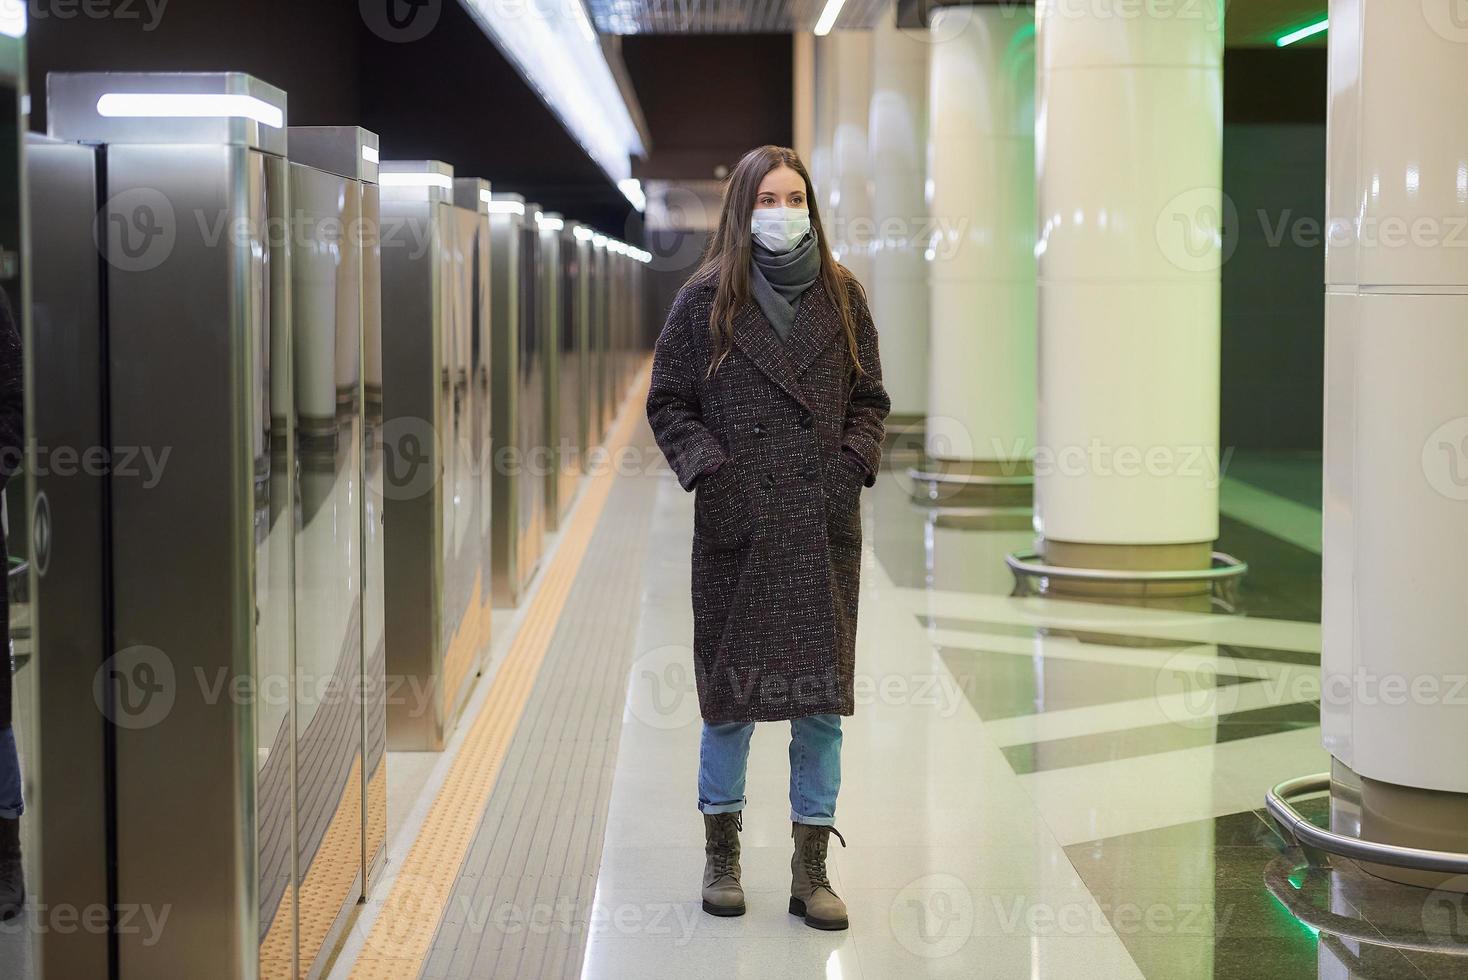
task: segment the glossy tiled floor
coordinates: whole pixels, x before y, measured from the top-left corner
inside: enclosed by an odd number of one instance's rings
[[[747,916],[715,920],[698,909],[702,835],[694,787],[699,721],[691,674],[688,548],[692,502],[669,477],[658,480],[638,629],[583,973],[585,978],[787,977],[864,978],[1325,978],[1468,977],[1468,911],[1468,900],[1381,882],[1348,863],[1312,871],[1258,813],[1267,788],[1285,778],[1326,769],[1318,731],[1319,557],[1312,539],[1308,461],[1250,468],[1220,545],[1252,564],[1235,616],[1012,597],[1003,555],[1032,543],[1023,523],[1001,520],[993,530],[962,530],[911,504],[902,478],[889,472],[865,497],[867,544],[858,650],[858,711],[846,727],[844,783],[836,821],[851,846],[833,849],[833,880],[851,908],[850,932],[816,933],[788,915],[787,727],[763,725],[754,738],[743,839]]]

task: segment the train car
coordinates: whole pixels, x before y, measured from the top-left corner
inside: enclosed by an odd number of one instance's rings
[[[543,344],[538,309],[539,234],[535,229],[536,208],[518,195],[493,193],[489,207],[493,243],[491,253],[493,313],[491,320],[492,345],[493,515],[493,596],[497,605],[518,606],[540,562],[545,529],[544,477],[533,465],[537,447],[544,447]]]

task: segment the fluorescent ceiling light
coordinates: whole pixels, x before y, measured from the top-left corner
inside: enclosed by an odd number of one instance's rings
[[[609,241],[606,236],[599,234],[593,234],[592,238],[592,242],[595,247],[605,248]]]
[[[827,0],[826,4],[821,13],[814,28],[814,33],[819,36],[826,36],[833,27],[845,0]]]
[[[491,206],[491,210],[494,203],[491,191],[486,188],[481,188],[479,191],[479,198],[481,202]]]
[[[446,190],[452,190],[453,184],[452,178],[445,174],[433,172],[387,172],[379,174],[379,183],[384,186],[390,186],[439,187]]]
[[[563,229],[564,225],[563,219],[554,217],[543,217],[538,220],[539,227],[549,231],[559,231]]]
[[[379,149],[369,145],[363,144],[361,148],[362,157],[367,162],[374,164],[379,163]]]
[[[586,241],[592,239],[595,233],[589,227],[583,226],[576,226],[573,230],[573,234],[576,239],[582,241]]]
[[[510,200],[499,200],[487,199],[488,209],[492,213],[511,214],[523,216],[525,212],[525,206],[523,202]],[[482,199],[486,192],[481,192]]]
[[[646,205],[646,197],[639,179],[633,178],[619,180],[617,185],[619,189],[636,210],[640,212],[644,210]]]
[[[1327,18],[1280,37],[1275,42],[1277,47],[1283,47],[1301,40],[1314,36],[1327,30],[1329,22]]]
[[[569,0],[563,3],[505,3],[500,0],[466,0],[465,4],[482,27],[602,171],[614,182],[630,177],[632,156],[645,153],[638,130],[586,13],[582,0]]]
[[[15,38],[23,37],[26,33],[27,25],[27,4],[18,2],[0,3],[0,33]]]
[[[584,5],[577,0],[573,0],[569,5],[572,9],[572,15],[577,21],[582,34],[588,41],[599,46],[595,29],[587,15]]]
[[[97,112],[104,117],[237,117],[248,118],[272,128],[281,128],[284,124],[284,113],[282,109],[254,96],[238,94],[170,93],[106,93],[97,100]]]

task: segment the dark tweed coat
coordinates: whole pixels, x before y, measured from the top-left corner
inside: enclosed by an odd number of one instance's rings
[[[853,714],[854,659],[861,549],[860,490],[875,483],[890,400],[882,385],[876,330],[860,290],[852,289],[862,375],[855,374],[836,309],[818,284],[805,293],[789,336],[783,344],[753,301],[736,312],[733,347],[712,378],[707,376],[711,345],[708,323],[714,286],[689,285],[676,298],[656,347],[647,411],[653,434],[684,489],[696,491],[692,563],[695,674],[703,718],[713,722],[784,720],[816,714]]]

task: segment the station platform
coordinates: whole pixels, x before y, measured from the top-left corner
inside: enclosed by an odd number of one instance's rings
[[[914,506],[898,470],[885,471],[863,501],[865,532],[856,714],[846,722],[838,824],[850,847],[832,847],[832,881],[851,909],[848,932],[816,932],[786,912],[789,878],[786,725],[761,725],[753,741],[742,844],[748,914],[723,920],[701,912],[702,824],[694,804],[700,718],[692,682],[688,585],[692,503],[663,463],[640,411],[645,374],[621,409],[602,466],[585,483],[522,608],[503,632],[446,752],[432,756],[392,753],[388,768],[416,802],[391,816],[387,872],[336,950],[330,977],[810,978],[972,977],[1155,978],[1303,976],[1450,977],[1462,959],[1432,950],[1434,924],[1416,891],[1378,881],[1346,860],[1316,871],[1274,831],[1260,807],[1266,789],[1291,775],[1326,768],[1318,724],[1319,553],[1227,514],[1224,542],[1243,558],[1282,572],[1245,586],[1236,616],[1013,596],[1003,556],[1028,544],[1028,531],[948,528],[940,512]],[[1263,522],[1298,519],[1310,496],[1270,484],[1268,466],[1244,467],[1235,492]],[[1324,915],[1341,931],[1322,935],[1308,924]]]

